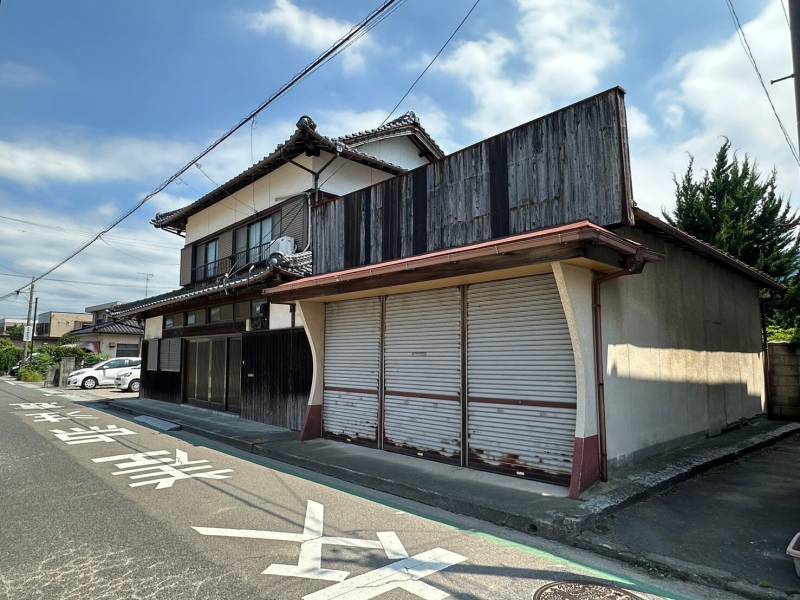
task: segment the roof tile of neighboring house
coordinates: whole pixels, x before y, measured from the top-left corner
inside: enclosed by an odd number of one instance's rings
[[[309,116],[304,116],[299,119],[295,132],[284,142],[278,145],[274,151],[255,164],[189,205],[172,211],[157,214],[151,222],[157,228],[180,230],[185,228],[188,217],[215,203],[223,198],[236,192],[287,163],[290,160],[306,152],[326,151],[348,159],[389,173],[394,176],[406,173],[406,169],[362,152],[340,139],[335,140],[317,133],[315,123]],[[421,125],[416,128],[423,132]]]
[[[414,142],[425,154],[431,160],[438,160],[445,156],[444,152],[422,126],[418,117],[413,111],[409,111],[399,117],[376,128],[358,132],[336,138],[336,140],[351,146],[359,146],[371,142],[394,137],[411,134]]]
[[[86,326],[80,329],[70,332],[70,335],[82,336],[93,334],[110,334],[121,335],[125,334],[132,335],[143,335],[144,331],[143,327],[135,320],[131,319],[127,319],[122,321],[107,321],[100,323]]]
[[[293,254],[286,257],[287,261],[285,265],[277,267],[266,266],[252,272],[245,273],[224,279],[220,278],[203,287],[184,288],[125,304],[118,305],[110,313],[115,317],[124,317],[138,314],[153,308],[162,307],[192,299],[242,287],[265,281],[274,275],[283,275],[295,278],[303,277],[311,274],[312,266],[312,255],[310,251]]]

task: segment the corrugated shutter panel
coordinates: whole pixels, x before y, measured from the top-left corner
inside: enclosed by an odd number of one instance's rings
[[[301,250],[306,246],[307,228],[307,203],[306,198],[303,196],[296,199],[284,202],[281,208],[281,231],[280,235],[294,238],[297,250]]]
[[[179,284],[182,286],[188,285],[191,281],[192,277],[192,269],[193,247],[190,244],[181,250],[180,261],[180,279]]]
[[[326,305],[323,411],[323,426],[325,434],[350,440],[373,444],[377,442],[379,373],[380,367],[380,324],[381,314],[380,299],[373,299],[332,303]]]
[[[148,341],[147,354],[147,358],[146,369],[149,371],[158,371],[158,359],[159,339],[152,339]]]
[[[161,344],[159,362],[161,371],[180,372],[181,368],[181,338],[169,338],[167,339],[162,339],[160,343]]]
[[[554,276],[544,275],[511,280],[472,285],[467,290],[468,370],[468,437],[470,466],[489,468],[562,483],[568,482],[571,469],[575,429],[576,397],[575,365],[568,328]]]
[[[227,338],[217,338],[212,340],[211,344],[210,383],[210,394],[209,401],[216,404],[220,404],[224,405],[225,399],[227,348]]]
[[[461,300],[459,288],[450,288],[427,292],[390,296],[386,300],[384,356],[384,448],[409,451],[422,457],[459,461],[461,453]]]

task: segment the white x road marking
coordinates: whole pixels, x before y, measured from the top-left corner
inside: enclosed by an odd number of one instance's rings
[[[297,566],[273,563],[262,574],[297,577],[335,581],[339,583],[305,597],[306,600],[326,600],[334,598],[352,600],[367,600],[394,589],[401,589],[427,600],[439,600],[449,595],[419,579],[463,561],[467,558],[440,548],[410,557],[395,532],[378,532],[376,540],[323,536],[324,505],[308,500],[303,533],[294,533],[259,530],[192,527],[201,535],[297,542],[301,545]],[[322,545],[334,545],[359,548],[383,549],[389,559],[402,559],[394,563],[345,581],[350,572],[321,568]]]

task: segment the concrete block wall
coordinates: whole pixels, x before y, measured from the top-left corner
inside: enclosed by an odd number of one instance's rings
[[[768,413],[771,418],[796,420],[800,418],[800,343],[770,343],[768,347],[769,357],[769,375],[770,393],[768,405]]]

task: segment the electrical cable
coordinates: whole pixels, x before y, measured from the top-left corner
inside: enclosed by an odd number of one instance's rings
[[[476,0],[444,43],[409,87],[378,127],[383,126],[411,92],[417,84],[443,52],[455,36],[471,15],[480,2],[480,0]]]
[[[443,52],[477,7],[481,0],[476,0],[469,9],[443,44],[421,72],[411,84],[396,104],[383,120],[378,127],[379,128],[383,126],[395,112],[430,68]],[[320,184],[320,188],[338,173],[347,163],[344,162],[336,169]]]
[[[732,19],[736,29],[739,40],[754,70],[784,137],[796,162],[800,167],[800,157],[795,146],[778,113],[752,51],[743,29],[737,13],[733,4],[732,0],[725,0]]]
[[[177,171],[171,175],[133,206],[62,260],[36,277],[30,283],[10,293],[17,294],[37,281],[45,277],[77,256],[127,218],[189,170],[194,165],[216,148],[252,119],[329,61],[364,35],[373,25],[383,21],[381,17],[396,5],[401,4],[405,0],[385,0],[331,46],[281,86],[259,105]]]

